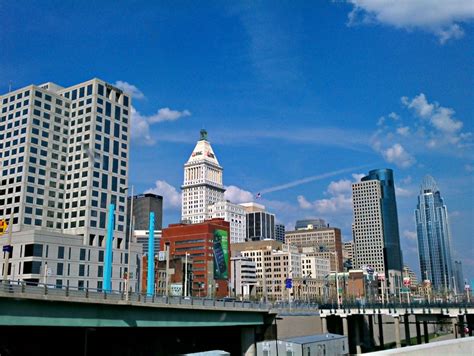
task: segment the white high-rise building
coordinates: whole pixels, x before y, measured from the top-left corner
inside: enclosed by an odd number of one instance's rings
[[[245,242],[246,236],[246,216],[244,208],[240,205],[231,203],[230,201],[218,201],[220,202],[213,203],[208,206],[208,218],[222,218],[226,221],[230,223],[230,243],[236,243]]]
[[[223,185],[223,169],[220,165],[207,138],[207,133],[204,129],[200,131],[201,136],[188,160],[184,166],[184,182],[182,186],[182,220],[194,223],[199,223],[209,218],[209,205],[220,201],[224,201],[224,195],[225,189]]]
[[[359,182],[352,184],[352,191],[354,218],[352,229],[354,246],[353,250],[355,270],[367,268],[385,276],[391,295],[400,293],[403,266],[399,235],[398,219],[393,172],[390,168],[373,170]]]
[[[361,269],[367,266],[371,266],[375,271],[385,274],[386,269],[383,250],[384,250],[383,231],[381,205],[382,190],[379,181],[375,180],[370,180],[352,184],[352,190],[354,213],[353,233],[354,239],[354,248],[353,253],[355,256],[354,264],[356,269]]]
[[[121,90],[98,79],[93,79],[86,82],[65,88],[50,82],[39,86],[32,85],[0,96],[0,161],[3,167],[0,188],[0,218],[13,222],[12,233],[13,256],[10,263],[16,278],[36,282],[48,263],[50,280],[59,285],[67,285],[101,289],[103,253],[99,253],[105,245],[108,205],[115,204],[116,210],[114,232],[114,267],[111,288],[118,289],[122,287],[121,277],[128,259],[125,239],[126,189],[128,181],[130,114],[131,105],[130,97]],[[65,247],[73,264],[62,270]],[[25,257],[33,257],[34,267],[25,269]],[[74,262],[75,250],[78,246],[78,260]],[[27,256],[26,251],[32,248],[33,252]],[[76,262],[81,264],[76,271]]]

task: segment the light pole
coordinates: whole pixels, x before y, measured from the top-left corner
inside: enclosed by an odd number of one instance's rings
[[[134,187],[132,184],[131,189],[131,199],[130,208],[129,229],[128,250],[128,252],[127,277],[125,281],[126,285],[126,301],[130,300],[129,299],[129,295],[131,287],[130,284],[130,280],[131,272],[130,274],[131,264],[131,243],[133,239],[132,237],[133,235],[133,214],[134,192]],[[129,188],[127,187],[121,189],[122,192],[126,192]]]
[[[185,277],[184,282],[185,280],[184,291],[184,296],[187,297],[188,281],[188,258],[189,254],[187,251],[185,254]]]

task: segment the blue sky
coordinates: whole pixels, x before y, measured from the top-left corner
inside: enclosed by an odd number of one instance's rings
[[[405,262],[419,271],[413,215],[419,185],[425,174],[430,174],[437,180],[450,212],[454,257],[462,260],[466,277],[474,278],[474,252],[472,240],[474,228],[474,153],[472,136],[474,111],[474,5],[465,1],[375,1],[366,0],[303,2],[209,2],[69,1],[0,1],[0,92],[5,93],[11,80],[13,88],[50,81],[66,86],[97,77],[121,87],[133,94],[134,115],[130,181],[140,193],[150,189],[165,196],[165,223],[177,222],[180,215],[179,187],[182,183],[183,167],[203,126],[208,130],[211,143],[224,170],[224,184],[230,186],[227,197],[236,202],[250,200],[256,192],[264,192],[261,202],[289,228],[298,218],[323,217],[331,224],[342,228],[345,241],[349,239],[352,219],[350,183],[371,169],[389,167],[395,171],[401,238]]]

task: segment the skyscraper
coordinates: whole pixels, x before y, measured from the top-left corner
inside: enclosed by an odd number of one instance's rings
[[[125,247],[126,190],[128,179],[130,112],[131,105],[129,96],[121,90],[98,79],[92,80],[65,88],[50,82],[37,86],[31,85],[0,96],[0,156],[3,169],[0,187],[0,218],[12,220],[13,244],[13,255],[10,262],[17,278],[33,281],[38,281],[48,262],[50,279],[58,285],[64,284],[101,289],[103,252],[100,248],[105,246],[106,221],[109,204],[116,204],[116,217],[114,231],[114,248],[122,261],[128,258]],[[24,269],[23,259],[28,256],[19,252],[27,246],[34,246],[35,251],[33,268]],[[113,288],[118,289],[121,285],[122,268],[114,267]],[[81,261],[79,265],[68,263],[68,272],[63,272],[64,263],[56,260],[64,258],[64,248],[68,249],[68,262]]]
[[[420,270],[422,275],[422,279],[430,279],[433,289],[442,292],[453,289],[453,267],[451,257],[450,234],[447,209],[435,180],[429,175],[423,179],[418,198],[417,208],[415,211],[415,219],[417,232],[420,266]]]
[[[379,169],[370,171],[368,175],[362,178],[360,182],[352,183],[352,190],[354,217],[353,227],[354,253],[354,268],[359,269],[370,266],[377,272],[384,274],[388,280],[391,293],[397,293],[401,283],[401,274],[403,270],[403,265],[399,234],[397,209],[393,173],[392,169]]]
[[[207,130],[201,130],[200,134],[200,138],[187,162],[184,164],[184,182],[182,186],[182,220],[194,223],[202,222],[209,217],[208,208],[210,204],[220,201],[224,201],[224,195],[225,189],[223,185],[223,169],[220,165],[207,138]]]

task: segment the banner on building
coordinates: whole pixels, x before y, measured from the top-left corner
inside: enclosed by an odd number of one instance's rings
[[[228,273],[229,253],[229,246],[228,235],[227,231],[218,229],[214,231],[213,247],[214,253],[214,279],[228,279],[229,275]]]

